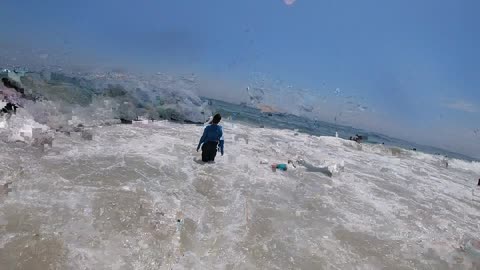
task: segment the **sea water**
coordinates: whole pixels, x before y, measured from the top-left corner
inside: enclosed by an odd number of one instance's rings
[[[270,127],[260,128],[251,124],[223,123],[226,136],[224,157],[218,155],[214,164],[204,164],[195,150],[203,127],[159,121],[140,125],[116,125],[92,128],[93,140],[85,142],[79,134],[58,134],[51,148],[40,151],[22,144],[0,143],[0,182],[0,264],[3,269],[476,269],[479,259],[460,249],[464,234],[479,239],[480,202],[472,198],[471,189],[480,175],[480,164],[451,158],[448,169],[437,156],[401,149],[394,151],[387,146],[378,144],[360,144],[340,138],[321,136]],[[343,164],[343,171],[330,177],[320,172],[310,171],[300,165],[294,170],[272,172],[270,165],[260,162],[281,163],[302,159],[311,164]],[[248,139],[228,140],[232,137]]]

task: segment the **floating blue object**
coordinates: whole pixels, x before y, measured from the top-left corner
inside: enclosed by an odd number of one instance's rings
[[[276,167],[278,169],[285,171],[287,171],[287,164],[277,164]]]

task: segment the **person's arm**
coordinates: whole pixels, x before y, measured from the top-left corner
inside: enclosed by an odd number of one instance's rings
[[[220,128],[220,136],[221,134],[219,141],[219,147],[222,157],[224,154],[224,143],[223,128]]]
[[[201,146],[205,141],[207,133],[207,130],[208,126],[204,128],[204,131],[202,137],[201,137],[198,145],[196,151],[198,152]]]

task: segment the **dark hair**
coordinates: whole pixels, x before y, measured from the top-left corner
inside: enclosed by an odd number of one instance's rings
[[[211,124],[217,124],[219,123],[221,119],[221,115],[217,113],[218,114],[215,114],[211,122]]]
[[[480,177],[478,181],[478,186],[480,186]]]

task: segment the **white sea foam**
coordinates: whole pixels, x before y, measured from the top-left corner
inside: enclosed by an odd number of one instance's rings
[[[399,149],[393,150],[381,145],[363,145],[333,137],[317,137],[291,131],[225,123],[225,157],[218,156],[215,164],[202,164],[195,149],[203,127],[162,122],[109,126],[93,129],[93,141],[83,141],[77,134],[56,136],[53,147],[40,156],[31,150],[5,144],[1,144],[0,166],[6,170],[0,183],[11,181],[12,192],[0,196],[0,264],[25,269],[54,266],[61,269],[470,269],[475,258],[459,250],[462,237],[467,233],[479,239],[480,202],[472,200],[471,188],[480,176],[479,164],[452,159],[447,169],[436,156]],[[315,166],[328,166],[336,173],[331,177],[299,165],[295,170],[272,172],[270,165],[260,162],[281,163],[302,159]]]

